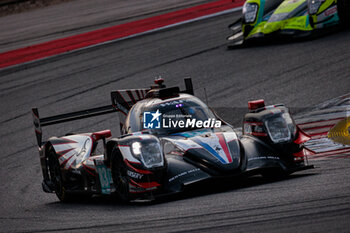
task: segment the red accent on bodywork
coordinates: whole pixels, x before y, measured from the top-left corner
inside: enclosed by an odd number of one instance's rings
[[[229,150],[227,145],[226,142],[226,141],[222,133],[217,133],[216,135],[219,139],[219,143],[220,145],[223,149],[226,156],[230,164],[231,162],[232,164],[232,157]]]
[[[131,100],[134,105],[136,102],[137,102],[134,97],[131,91],[129,90],[126,91],[126,92]]]
[[[311,139],[311,136],[306,133],[301,129],[299,128],[301,127],[297,126],[298,137],[294,140],[294,143],[299,144],[305,143],[307,141]]]
[[[324,12],[325,16],[327,17],[336,13],[337,11],[337,6],[333,6],[335,7],[329,9]]]
[[[58,138],[63,140],[63,141],[58,143],[54,143],[51,145],[57,145],[66,144],[75,143],[79,143],[75,141],[70,139],[64,138]]]
[[[116,91],[118,94],[119,92],[119,94],[123,100],[124,102],[124,104],[125,102],[128,107],[126,108],[130,109],[131,107],[127,101],[126,101],[124,97],[120,91]]]
[[[263,125],[263,122],[253,122],[245,121],[244,124],[245,124],[260,125],[258,126]]]
[[[64,155],[68,153],[70,151],[75,149],[76,148],[71,148],[69,149],[57,152],[55,153],[60,156],[58,157],[60,158]]]
[[[135,90],[135,91],[137,95],[139,101],[141,98],[139,91],[140,90]]]
[[[69,158],[62,162],[61,166],[64,167],[69,160],[74,156],[74,154],[69,157]]]
[[[82,164],[85,171],[89,173],[90,175],[95,176],[97,175],[88,170],[88,168],[92,170],[93,169],[89,167],[83,164]]]
[[[304,148],[300,151],[292,154],[296,157],[304,157],[312,155],[315,155],[315,151],[314,153],[313,151],[306,148]]]
[[[163,78],[158,78],[154,80],[154,83],[160,86],[161,85],[163,84],[164,80]]]
[[[259,108],[265,107],[265,104],[263,99],[259,99],[259,100],[250,101],[248,102],[248,106],[249,110],[255,110]]]
[[[257,132],[252,132],[251,135],[256,136],[267,136],[267,133]]]
[[[124,162],[125,160],[126,165],[136,172],[142,174],[152,174],[152,173],[151,171],[143,170],[138,169],[132,166],[129,161],[125,159]]]
[[[95,168],[91,167],[87,166],[89,165],[83,164],[82,163],[83,166],[91,170],[95,171]]]
[[[36,129],[35,128],[35,132],[39,134],[42,134],[42,132],[41,132]]]
[[[100,131],[92,133],[91,138],[92,136],[92,139],[96,141],[101,139],[104,138],[108,138],[112,136],[111,131],[112,130],[102,130],[104,131]]]
[[[122,111],[118,111],[121,113],[125,115],[126,116],[128,115],[124,112]],[[116,106],[113,107],[118,108]]]
[[[160,184],[156,182],[152,182],[138,183],[131,179],[130,178],[130,182],[135,185],[142,188],[147,189],[160,186]]]

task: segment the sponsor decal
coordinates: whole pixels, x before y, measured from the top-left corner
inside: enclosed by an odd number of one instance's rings
[[[337,11],[337,6],[335,6],[329,9],[324,12],[325,16],[329,16],[335,14]]]
[[[265,160],[269,159],[280,160],[280,158],[275,156],[261,156],[257,157],[249,158],[248,161],[259,160]]]
[[[161,114],[158,109],[156,112],[144,112],[143,119],[143,125],[144,129],[159,129],[161,126]]]
[[[178,178],[188,174],[190,174],[194,172],[196,172],[200,170],[201,169],[198,168],[194,169],[187,171],[181,173],[176,175],[168,180],[170,181],[168,182],[171,182]]]
[[[191,119],[187,118],[186,120],[174,120],[170,118],[166,119],[163,119],[163,128],[208,128],[217,128],[221,127],[221,121],[214,119],[209,119],[204,121],[195,119]]]
[[[221,121],[213,118],[209,118],[206,120],[201,120],[193,118],[191,114],[164,114],[160,113],[159,109],[155,112],[144,112],[143,119],[143,125],[144,129],[156,129],[165,128],[163,129],[170,128],[168,129],[175,128],[220,128],[222,123]],[[176,103],[176,107],[182,107],[182,103]]]
[[[143,175],[144,174],[140,174],[129,170],[127,172],[128,176],[133,177],[131,178],[142,179]]]
[[[110,169],[108,169],[102,160],[94,160],[95,166],[99,177],[101,188],[102,195],[103,194],[109,194],[113,191],[111,188],[111,183],[113,183]]]

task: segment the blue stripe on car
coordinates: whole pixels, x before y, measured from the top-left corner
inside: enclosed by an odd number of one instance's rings
[[[192,140],[201,146],[218,159],[224,164],[228,164],[227,163],[213,148],[206,143],[202,141],[197,138],[191,138],[191,140]]]

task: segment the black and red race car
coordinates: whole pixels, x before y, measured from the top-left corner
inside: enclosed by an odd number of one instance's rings
[[[230,182],[243,176],[259,174],[272,177],[285,176],[297,171],[311,168],[314,166],[308,165],[303,143],[310,138],[296,126],[287,108],[283,104],[266,106],[262,100],[248,102],[249,110],[243,120],[243,134],[239,137],[231,126],[223,120],[203,102],[193,95],[192,79],[185,79],[186,90],[180,91],[179,87],[166,88],[162,79],[158,79],[152,88],[111,91],[112,104],[105,106],[43,118],[39,117],[37,108],[32,109],[43,177],[42,187],[45,192],[55,193],[62,202],[81,196],[116,194],[121,200],[152,199],[159,196],[181,192],[189,186],[210,180]],[[121,136],[117,138],[111,138],[111,130],[88,133],[70,134],[60,137],[52,137],[42,142],[42,127],[65,122],[115,112],[119,112]],[[98,143],[103,144],[104,152],[98,153],[96,149]]]

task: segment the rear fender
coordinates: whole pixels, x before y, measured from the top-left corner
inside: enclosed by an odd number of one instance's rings
[[[94,141],[90,135],[69,135],[71,136],[66,136],[58,138],[51,138],[48,142],[54,149],[58,157],[59,162],[62,168],[63,169],[67,170],[78,165],[89,157],[93,149]]]
[[[86,162],[90,162],[90,168],[95,170],[94,167],[96,167],[95,161],[92,163],[88,160],[94,152],[98,140],[106,141],[104,140],[112,135],[110,130],[101,131],[92,133],[71,135],[57,138],[57,137],[50,138],[45,144],[39,151],[44,179],[43,188],[45,192],[53,190],[53,186],[50,179],[48,161],[48,154],[50,150],[54,150],[57,156],[59,162],[61,166],[62,174],[65,181],[67,177],[64,175],[68,171],[72,171],[72,169],[79,169],[86,166]],[[103,156],[93,156],[94,160],[98,159],[98,162],[104,162]],[[85,173],[76,172],[84,176]]]

